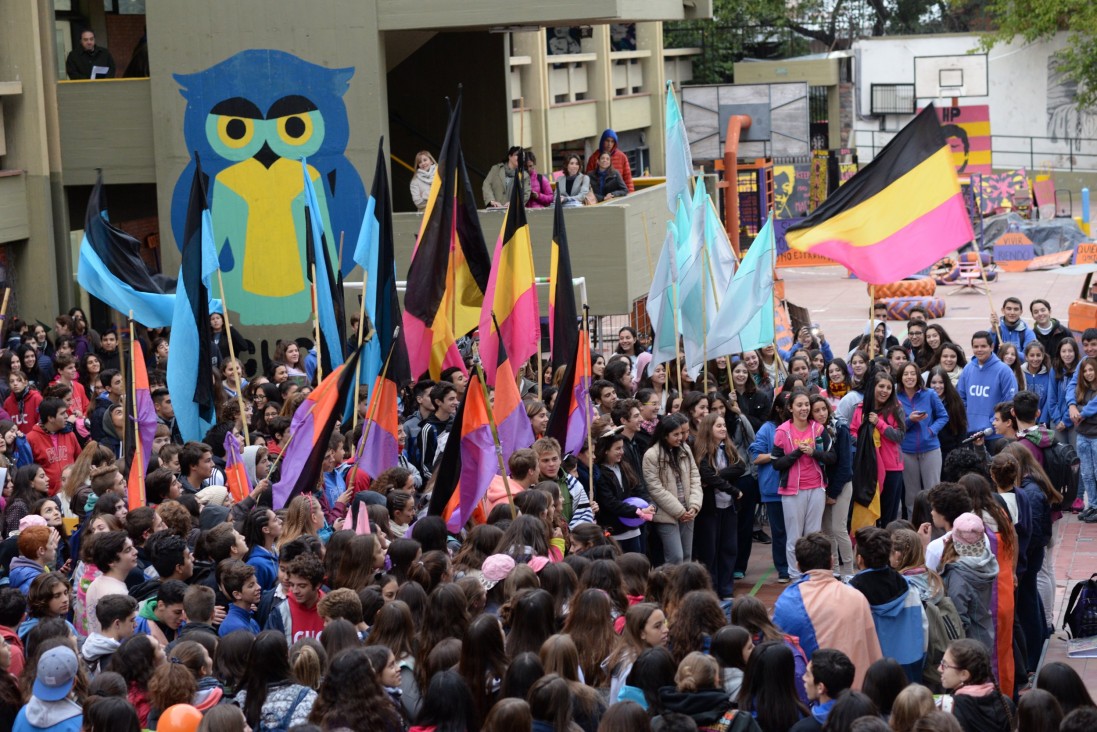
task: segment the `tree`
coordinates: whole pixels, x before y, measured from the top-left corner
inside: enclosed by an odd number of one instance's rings
[[[1001,43],[1008,43],[1018,37],[1029,43],[1050,38],[1060,31],[1070,31],[1068,46],[1058,53],[1059,67],[1066,77],[1077,84],[1077,107],[1082,108],[1093,107],[1097,102],[1097,6],[1085,0],[990,0],[987,9],[997,29],[983,39],[983,47],[987,50]]]

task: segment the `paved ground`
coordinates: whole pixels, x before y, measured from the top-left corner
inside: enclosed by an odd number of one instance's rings
[[[810,310],[814,321],[819,322],[837,355],[845,355],[845,349],[854,336],[861,334],[869,316],[869,294],[863,282],[845,277],[845,268],[837,266],[816,268],[785,268],[777,270],[779,277],[785,281],[786,299]],[[1081,292],[1085,275],[1060,275],[1051,270],[1041,272],[1001,273],[999,281],[990,283],[990,295],[996,309],[1000,309],[1003,298],[1012,295],[1020,298],[1025,305],[1027,319],[1028,303],[1035,298],[1045,298],[1051,303],[1053,316],[1066,322],[1068,304]],[[986,295],[970,291],[960,292],[957,286],[939,286],[936,295],[946,301],[946,317],[939,320],[951,336],[967,349],[972,332],[989,327],[990,301]],[[905,331],[905,323],[892,322],[889,327],[900,332]]]
[[[845,277],[844,267],[781,269],[778,274],[786,281],[786,299],[811,311],[813,319],[822,326],[837,355],[842,353],[852,338],[860,333],[868,318],[869,297],[864,283]],[[1070,588],[1079,580],[1087,579],[1097,571],[1097,524],[1082,524],[1072,514],[1062,518],[1062,540],[1056,548],[1056,628],[1062,625],[1063,606]],[[1084,276],[1058,274],[1054,271],[1025,273],[1003,273],[999,282],[991,283],[990,290],[996,308],[1009,295],[1017,296],[1026,304],[1040,296],[1051,303],[1053,315],[1065,321],[1069,303],[1079,295]],[[989,303],[985,294],[957,293],[957,287],[938,287],[937,296],[943,297],[947,304],[946,317],[939,320],[952,337],[967,348],[972,332],[989,327]],[[753,592],[770,607],[785,586],[777,583],[769,545],[754,543],[747,577],[737,585],[737,595]],[[1093,694],[1097,695],[1097,659],[1067,659],[1065,635],[1060,631],[1048,642],[1043,662],[1064,661],[1077,669]],[[891,323],[892,329],[902,332],[904,324]]]

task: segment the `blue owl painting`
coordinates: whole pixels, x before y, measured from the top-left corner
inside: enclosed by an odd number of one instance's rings
[[[365,193],[361,177],[345,155],[349,134],[348,116],[343,98],[355,69],[329,69],[277,50],[246,50],[198,73],[174,75],[187,102],[183,131],[188,151],[200,155],[203,172],[207,174],[214,234],[224,278],[227,301],[246,325],[274,325],[304,322],[310,318],[311,304],[305,249],[304,197],[301,158],[306,159],[316,192],[333,263],[338,259],[338,238],[355,243],[364,213]],[[181,242],[189,192],[195,169],[193,157],[175,185],[171,213],[176,242]],[[354,265],[346,246],[344,274]]]

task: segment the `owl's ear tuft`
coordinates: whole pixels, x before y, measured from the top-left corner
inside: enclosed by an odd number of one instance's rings
[[[178,83],[180,87],[179,91],[182,96],[190,102],[191,94],[194,93],[192,88],[200,74],[173,74],[173,79]]]
[[[355,67],[348,67],[340,69],[334,69],[330,71],[332,92],[338,96],[343,96],[349,87],[350,81],[355,72]]]

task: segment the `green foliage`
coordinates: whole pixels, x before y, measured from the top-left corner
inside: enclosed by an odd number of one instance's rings
[[[1001,43],[1007,43],[1018,37],[1028,42],[1047,39],[1062,31],[1070,31],[1069,43],[1058,55],[1061,70],[1078,85],[1078,108],[1091,108],[1097,105],[1097,15],[1097,6],[1088,0],[990,0],[987,9],[996,26],[996,30],[982,39],[983,48],[988,50]]]

